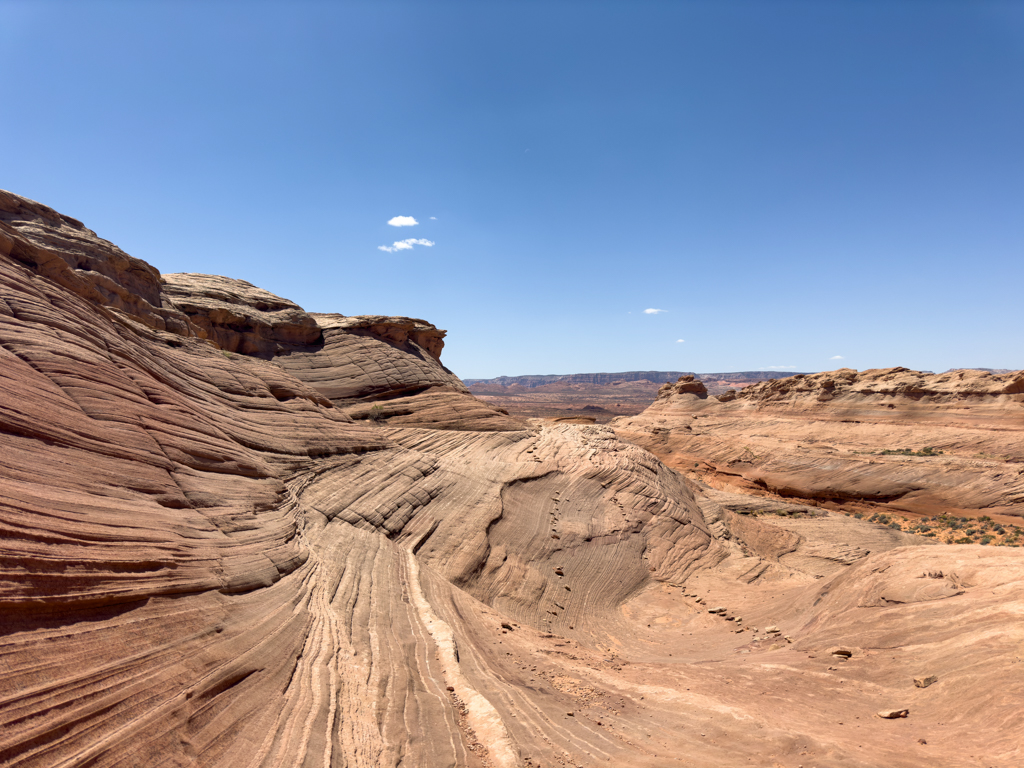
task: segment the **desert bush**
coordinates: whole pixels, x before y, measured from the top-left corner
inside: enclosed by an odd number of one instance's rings
[[[913,456],[928,457],[941,455],[943,452],[931,446],[927,446],[918,451],[914,451],[908,448],[894,449],[887,449],[877,452],[877,455],[890,455]]]

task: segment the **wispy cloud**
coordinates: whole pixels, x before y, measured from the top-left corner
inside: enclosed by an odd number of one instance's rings
[[[651,314],[651,315],[664,313],[668,310],[653,308],[649,308],[644,310],[644,314]]]
[[[770,366],[764,366],[762,370],[782,371],[791,370],[795,370],[797,366],[788,365],[784,366],[776,365]]]
[[[420,239],[411,238],[394,242],[391,246],[383,245],[378,247],[379,250],[392,253],[397,251],[412,250],[414,245],[418,245],[430,247],[435,245],[435,242],[425,239]]]
[[[842,356],[840,355],[836,355],[829,358],[831,360],[841,360],[846,359]]]
[[[390,219],[387,223],[391,226],[397,227],[412,226],[418,225],[419,222],[413,217],[409,216],[397,216]]]
[[[428,218],[430,218],[430,220],[436,220],[436,217],[432,216]]]
[[[678,339],[677,338],[676,343],[683,343],[686,341],[683,339]]]

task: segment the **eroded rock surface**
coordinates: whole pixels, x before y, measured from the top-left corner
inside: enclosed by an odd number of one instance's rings
[[[1013,550],[911,546],[904,540],[868,544],[866,523],[847,519],[848,552],[812,553],[834,530],[789,530],[735,511],[729,496],[714,495],[602,426],[531,426],[478,404],[439,362],[441,332],[418,320],[313,315],[316,337],[299,308],[238,281],[178,276],[167,282],[69,219],[27,200],[5,195],[0,282],[0,766],[469,766],[636,765],[1019,766],[1024,564]],[[149,298],[96,287],[104,281],[75,271],[94,272],[124,289],[138,271]],[[231,337],[211,318],[239,295]],[[361,418],[371,402],[408,411]],[[907,708],[909,717],[882,721],[874,712]],[[95,268],[68,265],[78,248]],[[843,663],[826,651],[837,645],[851,650]],[[923,674],[939,678],[924,690],[912,682]],[[829,520],[794,517],[788,524]]]
[[[848,369],[765,382],[726,396],[702,397],[689,380],[664,386],[657,401],[640,416],[615,422],[616,433],[645,447],[678,468],[694,472],[713,485],[847,509],[885,510],[923,514],[983,514],[1016,517],[1024,516],[1024,370],[1002,375],[970,370],[928,375],[895,367],[859,372]]]
[[[223,350],[268,358],[317,343],[321,336],[320,328],[311,316],[295,304],[244,281],[211,275],[191,274],[164,274],[161,288],[165,303],[187,315],[200,338],[213,340]]]

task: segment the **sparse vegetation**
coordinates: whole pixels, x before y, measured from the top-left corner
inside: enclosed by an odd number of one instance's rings
[[[893,455],[908,456],[929,457],[941,455],[944,452],[933,447],[927,446],[917,451],[914,451],[908,448],[894,449],[887,449],[877,452],[876,455]]]
[[[744,448],[740,455],[739,460],[746,462],[755,462],[761,459],[763,456],[757,454],[748,446],[744,446]]]
[[[384,420],[384,410],[382,406],[378,404],[371,407],[370,409],[368,418],[374,422],[379,422]]]
[[[996,522],[986,515],[975,519],[964,517],[956,517],[945,514],[920,518],[894,514],[876,512],[865,519],[865,513],[851,511],[848,515],[889,528],[919,535],[947,544],[977,544],[999,546],[1024,546],[1024,530],[1021,526]]]
[[[1011,457],[1008,455],[994,454],[983,452],[979,452],[971,457],[973,458],[991,461],[1007,462],[1011,461]]]

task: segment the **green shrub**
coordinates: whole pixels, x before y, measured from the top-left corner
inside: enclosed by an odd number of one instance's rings
[[[912,456],[928,457],[941,455],[943,452],[930,446],[927,446],[918,451],[914,451],[908,448],[894,449],[886,449],[878,452],[877,455],[889,455]]]

